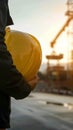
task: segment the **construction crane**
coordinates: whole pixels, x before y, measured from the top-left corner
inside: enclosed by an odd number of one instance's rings
[[[70,47],[71,45],[71,51],[70,49],[71,57],[70,61],[68,61],[67,65],[68,65],[67,69],[63,68],[65,67],[61,65],[60,66],[59,61],[63,58],[63,54],[59,54],[57,55],[54,49],[53,50],[52,54],[50,55],[46,55],[46,57],[48,60],[47,69],[46,74],[47,72],[49,79],[48,78],[49,82],[48,80],[49,87],[50,85],[52,89],[50,90],[53,91],[55,89],[60,90],[58,91],[62,90],[66,90],[67,93],[67,90],[70,90],[71,93],[73,90],[73,0],[67,0],[67,10],[65,14],[67,16],[67,20],[66,21],[59,31],[56,35],[55,37],[50,44],[51,48],[55,48],[54,47],[54,44],[55,46],[57,40],[66,28],[67,26],[67,36],[69,44]],[[56,60],[57,62],[57,64],[55,65],[50,65],[50,61],[49,63],[50,60]]]
[[[69,23],[73,18],[73,16],[72,16],[68,18],[66,22],[62,27],[55,37],[51,43],[51,47],[53,48],[55,43],[56,43],[56,41],[59,37],[61,34],[69,24]]]
[[[73,19],[73,0],[67,0],[67,4],[66,2],[67,6],[67,10],[65,14],[68,18],[64,25],[62,27],[57,34],[50,44],[52,48],[53,48],[56,42],[56,41],[59,37],[64,30],[65,32],[65,28],[68,26],[69,28],[70,24],[70,23]],[[71,29],[69,32],[70,36],[71,34]],[[72,24],[71,27],[73,26]],[[73,28],[72,27],[72,29],[73,29]]]

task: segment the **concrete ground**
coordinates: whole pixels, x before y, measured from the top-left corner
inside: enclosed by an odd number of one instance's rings
[[[31,93],[26,99],[20,100],[16,100],[12,98],[12,105],[11,122],[11,128],[8,130],[73,130],[73,97],[67,96],[63,96],[54,94],[50,94],[38,93],[34,92],[36,93]]]

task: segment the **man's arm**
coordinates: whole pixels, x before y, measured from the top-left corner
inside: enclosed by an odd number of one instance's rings
[[[15,98],[16,99],[21,99],[27,97],[30,93],[35,87],[38,81],[38,77],[34,77],[34,79],[30,80],[32,81],[27,82],[20,72],[19,72],[13,64],[13,61],[12,61],[10,53],[6,50],[7,51],[2,52],[1,50],[0,53],[0,91],[1,91],[6,94],[10,96]]]

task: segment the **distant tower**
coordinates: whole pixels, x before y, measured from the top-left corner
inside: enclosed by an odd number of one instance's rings
[[[68,39],[68,43],[70,47],[70,60],[71,64],[70,62],[69,67],[72,71],[73,69],[73,18],[72,18],[68,26],[67,35]],[[66,16],[69,17],[73,17],[73,0],[67,0],[67,7]]]

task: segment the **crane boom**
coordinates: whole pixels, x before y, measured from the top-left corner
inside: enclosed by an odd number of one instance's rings
[[[53,48],[55,43],[57,39],[60,35],[65,29],[68,25],[69,23],[73,18],[73,16],[71,17],[69,17],[66,22],[57,34],[51,43],[51,47]]]

